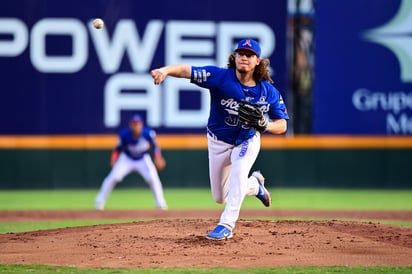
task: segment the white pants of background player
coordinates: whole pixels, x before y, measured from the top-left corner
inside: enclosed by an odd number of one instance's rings
[[[96,198],[96,209],[103,210],[107,198],[113,189],[116,184],[122,181],[124,177],[133,171],[139,173],[150,187],[153,193],[155,199],[156,207],[160,209],[167,209],[167,205],[164,197],[162,184],[159,177],[155,166],[149,154],[145,154],[142,158],[138,160],[134,160],[130,158],[123,153],[122,152],[118,159],[115,163],[111,171],[108,175],[104,180],[101,187],[99,192]]]
[[[217,203],[227,203],[219,221],[220,225],[229,226],[232,230],[239,217],[240,209],[245,196],[254,196],[258,194],[259,184],[256,178],[252,176],[248,177],[250,171],[257,157],[260,150],[260,132],[241,145],[236,146],[225,143],[208,134],[208,144],[209,172],[212,196]]]

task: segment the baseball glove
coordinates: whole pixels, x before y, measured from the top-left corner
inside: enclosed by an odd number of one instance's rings
[[[239,117],[239,121],[245,125],[249,126],[254,128],[260,132],[264,132],[266,129],[268,124],[268,120],[264,117],[263,113],[258,104],[255,104],[244,101],[240,101],[242,102],[239,102],[239,108],[238,113]]]

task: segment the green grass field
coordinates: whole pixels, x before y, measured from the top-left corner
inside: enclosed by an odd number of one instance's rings
[[[270,189],[273,201],[272,207],[278,209],[315,209],[380,210],[412,210],[412,190],[356,190],[338,189],[334,190],[328,189]],[[0,191],[0,210],[74,209],[79,210],[93,209],[95,196],[98,190],[59,190],[39,191]],[[214,202],[209,189],[165,189],[165,195],[170,209],[218,209],[223,207]],[[107,209],[153,209],[153,195],[146,187],[137,189],[115,189],[107,201]],[[242,208],[260,209],[262,205],[253,198],[246,198]]]
[[[412,190],[341,190],[319,189],[271,189],[273,200],[272,208],[281,209],[313,209],[332,210],[336,209],[347,210],[412,210]],[[93,209],[95,196],[98,190],[53,190],[49,191],[0,191],[0,210],[57,210],[61,209],[82,210],[88,210]],[[136,273],[205,273],[239,273],[239,270],[227,269],[136,269],[78,269],[74,268],[34,265],[0,265],[0,273]],[[242,273],[412,273],[412,260],[410,267],[289,267],[254,269],[243,269]],[[215,204],[211,197],[209,189],[165,189],[165,194],[170,209],[222,209],[222,205]],[[115,189],[107,203],[107,209],[153,209],[153,201],[151,192],[147,189]],[[132,220],[67,220],[65,221],[12,222],[0,222],[0,233],[27,231],[64,227],[127,222]],[[242,208],[255,209],[261,209],[261,204],[254,199],[246,199]],[[396,225],[412,226],[411,222],[384,222]]]
[[[0,265],[0,273],[17,273],[21,274],[32,273],[40,273],[44,274],[59,273],[63,273],[78,274],[82,273],[95,274],[121,274],[144,273],[150,274],[155,273],[190,274],[188,273],[203,274],[215,274],[219,273],[230,274],[237,274],[241,273],[254,274],[265,274],[269,273],[288,274],[325,274],[340,273],[363,274],[367,273],[374,274],[384,273],[393,274],[410,274],[412,270],[412,267],[289,267],[267,268],[251,268],[239,270],[240,269],[214,268],[206,269],[188,268],[148,269],[83,269],[67,267],[42,266],[36,265],[27,265],[23,266],[17,265],[10,265],[6,266]]]

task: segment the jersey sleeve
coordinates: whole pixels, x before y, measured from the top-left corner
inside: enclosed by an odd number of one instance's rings
[[[223,73],[220,73],[226,69],[214,66],[207,66],[199,67],[193,66],[192,69],[191,79],[191,83],[195,84],[201,87],[210,89],[212,88],[216,88],[222,80]]]
[[[121,152],[123,148],[123,143],[122,138],[119,134],[118,138],[117,143],[114,149],[115,151],[120,152]]]
[[[270,104],[270,109],[269,107],[268,115],[270,119],[289,119],[287,108],[282,96],[279,91],[275,88],[273,86],[274,91],[273,96],[273,100]]]
[[[147,139],[151,145],[153,149],[153,153],[156,155],[157,154],[161,154],[161,150],[159,145],[158,145],[156,136],[156,132],[152,129],[147,128],[145,131]]]
[[[124,142],[125,137],[124,137],[126,134],[126,130],[123,130],[119,132],[118,136],[117,143],[114,149],[115,151],[119,152],[123,151],[125,144],[125,140]]]

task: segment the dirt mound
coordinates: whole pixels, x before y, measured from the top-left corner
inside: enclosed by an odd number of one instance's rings
[[[243,268],[248,267],[303,266],[376,266],[380,265],[391,266],[411,265],[412,251],[412,229],[408,228],[377,224],[369,222],[329,221],[282,221],[240,220],[234,232],[234,238],[222,241],[212,241],[205,239],[204,235],[216,226],[216,219],[157,219],[149,221],[110,225],[101,225],[48,230],[20,233],[12,233],[0,235],[0,263],[60,265],[82,267],[124,267],[128,268],[149,267],[226,267]]]

